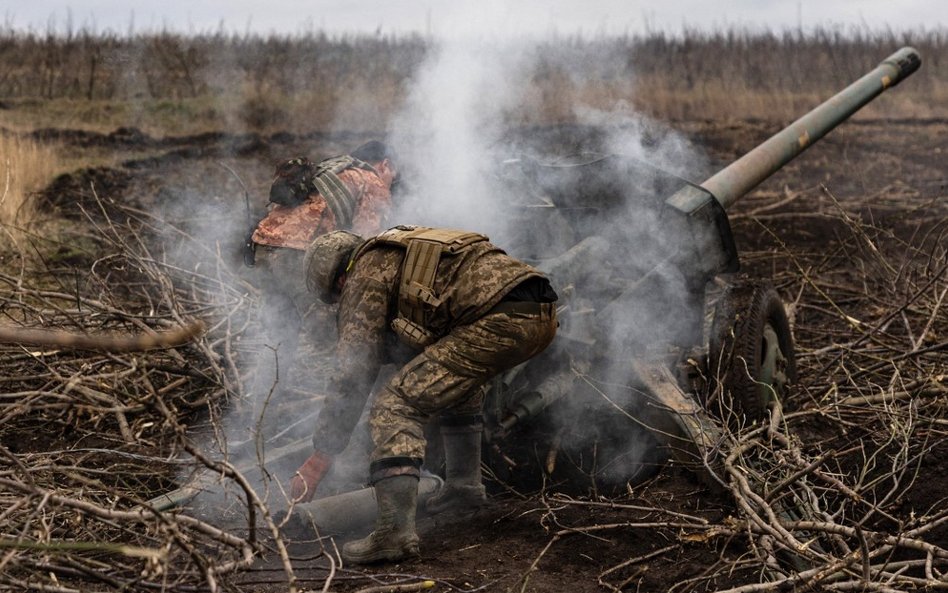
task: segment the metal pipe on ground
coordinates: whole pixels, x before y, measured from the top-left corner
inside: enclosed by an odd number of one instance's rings
[[[157,496],[149,500],[146,504],[156,511],[166,511],[188,503],[202,492],[208,489],[220,479],[220,475],[208,468],[203,468],[195,473],[186,484],[168,493]],[[271,464],[290,455],[302,455],[312,450],[312,441],[307,438],[267,451],[265,455],[265,464]],[[254,456],[234,464],[238,472],[245,473],[259,467],[259,462]]]
[[[308,527],[314,530],[316,536],[322,536],[349,533],[374,524],[378,509],[374,488],[369,487],[322,498],[295,506],[295,514]],[[444,482],[439,476],[425,473],[419,481],[417,503],[420,512],[428,499],[439,492]]]

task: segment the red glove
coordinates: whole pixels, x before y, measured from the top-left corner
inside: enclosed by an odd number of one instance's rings
[[[313,498],[316,488],[330,467],[332,462],[331,457],[317,451],[311,455],[301,467],[297,471],[290,483],[290,491],[291,499],[295,502],[309,502]]]

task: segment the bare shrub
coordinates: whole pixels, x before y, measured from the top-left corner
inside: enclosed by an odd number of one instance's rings
[[[239,335],[248,300],[230,287],[232,280],[224,269],[212,277],[169,265],[162,254],[151,254],[141,234],[163,232],[174,238],[176,229],[148,220],[116,225],[107,219],[94,221],[104,254],[69,292],[22,287],[25,277],[0,273],[0,300],[8,316],[27,325],[126,333],[163,328],[194,318],[197,311],[212,319],[213,330],[198,343],[139,356],[111,356],[96,352],[52,349],[30,350],[14,345],[2,345],[4,395],[0,407],[0,498],[6,511],[0,534],[0,548],[6,549],[0,587],[67,592],[74,579],[98,582],[107,587],[178,589],[202,583],[214,591],[225,575],[249,564],[261,548],[254,528],[242,538],[196,519],[152,511],[141,499],[181,467],[177,452],[190,450],[210,464],[225,463],[204,458],[185,434],[182,422],[199,410],[214,415],[223,401],[235,395],[236,372],[230,350],[231,328]],[[95,445],[76,452],[64,444],[80,433],[113,449],[103,454]],[[125,465],[133,459],[150,460],[138,472]],[[25,377],[36,373],[52,379],[44,386]],[[215,550],[213,562],[207,562],[195,550]],[[251,526],[255,511],[269,517],[259,499],[251,512]],[[44,508],[45,518],[37,522],[35,508]],[[12,437],[18,432],[32,438]],[[225,476],[231,470],[218,466]]]

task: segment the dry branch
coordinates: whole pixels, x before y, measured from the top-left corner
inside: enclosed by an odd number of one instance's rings
[[[12,343],[68,349],[97,350],[118,353],[139,352],[157,349],[177,347],[191,341],[204,332],[205,328],[203,322],[195,321],[177,329],[156,333],[131,336],[111,335],[86,335],[65,332],[61,330],[50,330],[10,327],[0,327],[0,343]]]

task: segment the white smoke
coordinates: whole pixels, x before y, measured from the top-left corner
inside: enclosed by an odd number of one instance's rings
[[[429,60],[421,67],[404,107],[393,122],[392,142],[406,166],[411,192],[399,208],[396,221],[469,229],[490,234],[505,232],[494,206],[499,197],[491,181],[498,162],[497,144],[503,134],[505,115],[516,106],[521,89],[514,82],[522,76],[521,50],[516,42],[471,36],[465,36],[449,40],[440,39],[431,50]]]
[[[628,201],[599,219],[587,219],[581,229],[562,223],[568,214],[533,219],[514,214],[510,203],[523,200],[497,177],[504,160],[525,151],[528,158],[556,163],[570,148],[622,155],[684,177],[706,168],[705,159],[682,135],[634,111],[626,100],[611,106],[590,106],[578,101],[571,106],[572,121],[560,122],[576,129],[575,137],[550,135],[561,140],[544,143],[517,129],[519,123],[537,120],[524,110],[532,78],[541,67],[561,72],[570,88],[589,87],[613,70],[609,63],[618,57],[603,44],[603,55],[582,54],[574,47],[557,48],[551,39],[524,39],[508,33],[516,29],[501,5],[494,3],[457,16],[467,22],[466,34],[447,26],[456,35],[440,37],[414,79],[406,103],[393,122],[390,140],[400,155],[409,191],[393,222],[458,228],[484,232],[497,244],[543,268],[569,262],[553,278],[563,303],[573,310],[588,308],[601,310],[628,285],[648,273],[658,260],[688,238],[664,234],[655,205],[636,202],[658,183],[651,177],[629,178],[621,192]],[[661,325],[667,320],[672,327],[682,311],[695,305],[684,298],[686,270],[662,269],[662,296],[617,303],[597,327],[566,327],[547,359],[546,376],[564,372],[575,359],[566,331],[596,338],[595,350],[614,353],[618,358],[597,361],[590,369],[593,381],[620,387],[605,394],[620,405],[634,411],[634,392],[624,388],[627,356],[661,341]],[[633,437],[610,463],[610,477],[634,474],[640,467],[646,437]],[[615,429],[615,425],[592,426],[589,433],[573,435],[580,446]],[[592,235],[596,240],[556,260],[580,241]],[[512,247],[526,243],[535,247],[521,250]],[[569,206],[583,206],[581,195]],[[597,44],[579,44],[589,49]]]

